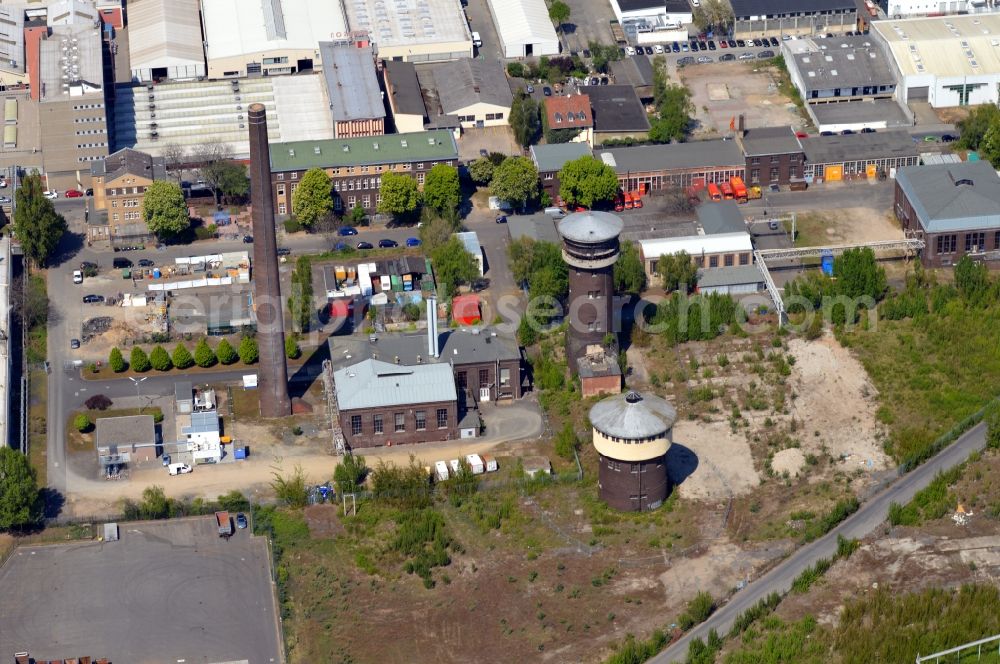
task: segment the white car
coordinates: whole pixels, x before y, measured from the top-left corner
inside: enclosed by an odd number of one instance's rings
[[[43,192],[43,194],[47,199],[57,199],[59,195],[57,191],[51,190],[47,190]]]
[[[751,52],[745,52],[739,56],[739,60],[747,60],[754,59],[756,56]]]
[[[173,476],[175,475],[191,473],[193,469],[189,465],[182,463],[171,463],[168,467],[168,473]]]
[[[636,51],[635,47],[630,46],[625,47],[626,55],[630,56],[634,56],[636,55]]]
[[[664,53],[664,49],[663,45],[659,44],[655,44],[657,45],[654,45],[654,52],[657,54],[662,54]]]
[[[78,284],[82,284],[84,279],[83,274],[81,270],[74,270],[72,275],[73,279],[73,283]]]

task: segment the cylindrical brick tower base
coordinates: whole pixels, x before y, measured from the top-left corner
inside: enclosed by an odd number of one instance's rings
[[[670,488],[665,455],[652,459],[640,461],[622,461],[599,455],[599,473],[598,478],[599,498],[611,507],[623,511],[646,511],[658,508],[667,497]]]

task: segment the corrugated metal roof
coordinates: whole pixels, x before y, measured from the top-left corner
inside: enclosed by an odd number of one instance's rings
[[[914,166],[898,169],[896,176],[898,184],[912,205],[922,227],[928,232],[941,232],[976,229],[1000,229],[1000,178],[988,162],[978,161],[952,164]]]
[[[752,243],[749,233],[740,233],[655,239],[638,239],[642,255],[647,259],[655,259],[663,255],[670,255],[684,251],[692,256],[707,254],[745,252],[752,251]]]
[[[188,64],[204,64],[204,55],[202,42],[198,0],[130,0],[128,7],[129,59],[132,70]]]
[[[488,0],[493,18],[497,28],[497,32],[505,44],[558,44],[558,39],[544,0]]]
[[[702,269],[698,271],[698,287],[703,288],[749,284],[764,284],[764,278],[759,266],[751,265]]]
[[[593,427],[607,436],[629,440],[635,440],[663,435],[673,426],[677,415],[675,408],[665,400],[650,393],[641,394],[633,391],[623,394],[615,395],[599,402],[592,407],[589,413],[589,419]]]
[[[328,42],[320,42],[320,51],[323,67],[323,73],[332,114],[335,122],[369,119],[385,118],[385,111],[376,74],[374,58],[371,48],[359,48],[355,46]]]
[[[568,143],[540,145],[534,145],[530,147],[530,153],[538,171],[542,173],[559,171],[567,162],[586,156],[592,156],[592,152],[588,144],[580,142],[572,142]]]
[[[204,411],[192,412],[190,415],[190,426],[182,427],[182,433],[186,435],[204,433],[214,433],[220,431],[219,417],[217,411]]]
[[[464,246],[468,252],[474,256],[482,255],[482,248],[477,233],[473,231],[468,231],[464,232],[459,232],[454,234]]]
[[[336,371],[334,377],[339,407],[343,410],[397,406],[409,404],[455,401],[457,397],[454,377],[450,366],[444,363],[407,366],[369,359]]]

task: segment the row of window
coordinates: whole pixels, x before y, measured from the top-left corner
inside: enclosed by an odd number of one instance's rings
[[[478,383],[480,388],[489,386],[489,369],[478,369]],[[510,383],[510,368],[500,368],[500,387],[509,387]],[[466,370],[457,372],[457,385],[462,390],[468,389],[468,378]]]
[[[641,472],[647,472],[651,466],[648,462],[644,464],[625,462],[621,462],[610,459],[607,459],[607,469],[619,472],[624,468],[634,474],[638,474],[641,466]],[[662,468],[662,456],[655,464],[656,468]]]
[[[712,268],[716,268],[720,266],[720,255],[722,258],[722,265],[726,267],[732,267],[737,263],[742,266],[750,265],[751,261],[751,254],[748,252],[742,252],[738,254],[724,254],[698,255],[691,256],[693,261],[697,267],[702,268],[708,267]],[[650,270],[655,274],[658,270],[658,260],[652,260],[650,263]]]
[[[106,157],[99,155],[91,155],[89,156],[78,156],[77,159],[78,162],[87,162],[100,160]]]
[[[142,202],[138,199],[125,199],[121,201],[122,207],[126,208],[139,207]],[[111,208],[117,208],[119,203],[119,199],[112,199],[111,204]]]
[[[86,104],[74,105],[73,108],[75,110],[102,109],[106,106],[102,103],[96,103],[94,104]]]
[[[105,122],[106,118],[102,116],[96,117],[82,117],[74,118],[73,123],[82,123]]]
[[[986,251],[988,248],[986,244],[986,232],[971,232],[964,234],[964,252],[969,253]],[[958,249],[958,237],[955,233],[946,235],[938,235],[936,238],[936,254],[942,254],[955,253]],[[992,249],[1000,250],[1000,231],[993,232],[993,245]]]
[[[103,134],[107,133],[106,128],[98,128],[100,129],[88,130],[84,130],[76,131],[75,135],[79,136],[86,135],[99,134]]]
[[[392,425],[394,433],[406,433],[406,421],[405,414],[401,412],[392,414]],[[371,434],[385,434],[384,414],[377,413],[372,416],[371,427]],[[423,431],[427,430],[427,411],[417,410],[414,414],[414,431]],[[364,434],[364,423],[362,415],[351,415],[351,434],[355,436]],[[446,408],[436,409],[436,424],[438,429],[448,428],[448,412]]]
[[[134,195],[141,193],[145,193],[148,187],[144,186],[140,187],[131,187],[131,192],[126,186],[120,189],[114,188],[107,190],[107,195],[112,197],[114,196],[118,196],[120,190],[120,195],[124,196],[129,194]]]
[[[141,213],[137,211],[132,212],[124,212],[124,221],[137,221],[141,219]],[[119,213],[113,213],[112,218],[114,222],[119,222]]]
[[[79,149],[89,148],[102,147],[107,147],[109,143],[105,142],[99,143],[90,143],[78,144],[77,147]]]
[[[660,440],[667,434],[665,432],[656,436],[652,436],[633,439],[624,439],[604,434],[603,432],[597,431],[598,435],[603,438],[616,443],[627,444],[641,444]]]
[[[329,169],[331,176],[335,177],[346,174],[350,175],[356,172],[363,174],[371,172],[380,173],[387,170],[391,170],[391,165],[378,164],[373,166],[366,165],[354,166],[347,166],[340,168],[333,168]],[[402,170],[425,170],[425,165],[424,161],[415,163],[408,163],[394,164]],[[275,173],[275,181],[281,181],[285,180],[285,173]],[[291,172],[289,179],[294,181],[299,179],[299,172]],[[452,159],[444,162],[447,166],[454,166]],[[434,162],[426,164],[429,167],[434,165]]]
[[[769,181],[774,182],[780,180],[780,169],[776,167],[772,167],[769,172]],[[760,169],[755,168],[751,169],[750,180],[751,183],[755,183],[760,182]],[[799,171],[797,165],[789,165],[789,178],[797,178],[799,175]]]

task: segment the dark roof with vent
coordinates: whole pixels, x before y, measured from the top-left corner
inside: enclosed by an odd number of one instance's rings
[[[91,163],[91,176],[105,176],[105,182],[126,175],[142,176],[154,180],[161,180],[166,179],[165,159],[161,157],[153,157],[146,153],[129,148],[124,148],[106,157]]]
[[[989,163],[985,161],[905,167],[897,170],[896,176],[898,185],[910,202],[922,227],[926,232],[935,233],[985,229],[993,230],[1000,229],[1000,177]]]
[[[475,104],[481,103],[510,108],[514,100],[502,66],[496,61],[464,58],[440,65],[434,69],[433,75],[442,110],[446,114],[454,114]]]
[[[665,434],[674,424],[677,414],[675,408],[665,400],[651,393],[640,393],[636,391],[630,391],[624,394],[615,395],[599,402],[592,407],[589,413],[590,422],[594,428],[610,437],[634,440],[655,437]]]

